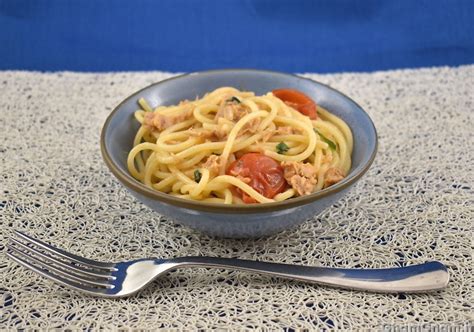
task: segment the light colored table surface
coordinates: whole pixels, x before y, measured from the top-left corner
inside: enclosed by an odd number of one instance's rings
[[[112,328],[116,327],[149,328],[165,327],[186,328],[226,327],[231,328],[309,328],[320,327],[357,328],[446,324],[465,327],[472,320],[473,266],[474,147],[474,66],[354,74],[308,75],[343,91],[363,106],[373,118],[379,134],[380,148],[373,167],[348,196],[322,214],[298,228],[272,237],[256,240],[227,240],[213,239],[186,228],[176,226],[137,202],[109,173],[102,161],[99,149],[99,136],[101,125],[112,108],[133,91],[171,75],[159,72],[99,74],[15,72],[0,72],[0,276],[0,328],[38,327],[43,328]],[[409,295],[381,295],[339,290],[229,271],[198,270],[175,272],[155,283],[134,297],[116,300],[90,298],[64,289],[18,266],[2,254],[12,229],[20,229],[78,254],[104,261],[138,258],[148,256],[212,255],[302,264],[345,267],[380,267],[418,263],[435,259],[444,262],[449,268],[452,278],[448,289],[431,294]]]

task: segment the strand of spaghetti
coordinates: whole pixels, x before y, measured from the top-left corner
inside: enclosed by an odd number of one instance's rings
[[[169,194],[175,197],[176,197],[189,200],[198,200],[202,201],[204,199],[201,197],[193,198],[188,194],[182,194],[174,192],[169,193]]]
[[[169,168],[172,173],[176,175],[179,180],[183,182],[183,184],[195,184],[195,181],[192,180],[179,170],[176,166],[172,165],[170,165]]]
[[[224,192],[230,185],[227,183],[217,183],[210,181],[207,185],[205,189],[203,191],[203,196],[209,196],[211,192]]]
[[[308,126],[307,124],[297,120],[285,117],[280,116],[276,116],[275,121],[288,124],[303,129],[307,134],[309,141],[306,149],[301,153],[296,155],[290,156],[285,155],[277,153],[273,151],[266,150],[264,151],[265,155],[269,156],[276,160],[281,161],[302,161],[309,157],[314,151],[316,146],[316,135],[312,127]]]
[[[142,141],[144,133],[148,130],[143,126],[137,131],[137,133],[134,139],[133,146],[139,145],[141,141]],[[144,168],[144,163],[143,158],[141,154],[138,154],[136,159],[138,168],[139,169],[138,172],[141,172]]]
[[[202,128],[204,128],[204,129],[213,131],[218,129],[218,127],[217,123],[202,123]]]
[[[155,170],[153,174],[156,178],[161,179],[165,179],[173,175],[172,173],[168,172],[163,172],[158,170],[158,171]]]
[[[213,194],[215,196],[222,199],[225,199],[225,195],[224,191],[214,191]]]
[[[285,191],[276,195],[274,198],[275,201],[282,201],[290,198],[294,196],[295,194],[295,190],[293,189],[289,189]]]
[[[180,190],[184,184],[183,182],[178,180],[178,181],[175,182],[172,187],[172,192],[177,193],[181,192],[180,191]]]
[[[286,135],[273,135],[273,136],[269,138],[268,142],[277,142],[286,141],[284,142],[290,141],[301,142],[305,143],[308,141],[306,137],[303,135],[290,134]]]
[[[187,157],[192,156],[200,152],[205,151],[217,152],[223,149],[228,142],[207,142],[205,143],[199,144],[189,148],[179,153],[174,156],[169,156],[163,157],[159,156],[160,163],[167,164],[172,164],[176,162],[184,159]],[[240,150],[253,143],[260,139],[261,135],[257,134],[256,135],[248,136],[243,135],[235,144],[230,152]]]
[[[289,148],[285,153],[285,155],[289,156],[296,155],[304,151],[307,147],[308,146],[304,144],[300,144],[293,142],[285,142],[286,146]],[[257,145],[252,145],[247,148],[246,151],[260,152],[258,151],[275,151],[276,147],[279,144],[273,143],[261,143]]]
[[[159,170],[162,172],[168,172],[172,173],[171,172],[169,169],[167,164],[163,164],[159,163],[158,166]],[[157,158],[160,154],[161,153],[157,153]],[[157,159],[159,160],[158,157]]]
[[[244,135],[240,137],[241,139],[236,142],[232,148],[230,152],[231,153],[241,150],[252,144],[256,142],[260,139],[262,135],[258,133],[251,136],[248,136]]]
[[[353,150],[353,137],[352,132],[348,125],[341,119],[335,115],[331,113],[324,108],[318,105],[317,110],[320,115],[324,120],[329,121],[333,123],[341,130],[344,135],[346,142],[347,142],[348,150],[351,151]]]
[[[266,105],[270,108],[270,112],[266,115],[264,119],[261,123],[258,128],[259,131],[263,131],[266,127],[268,127],[270,123],[272,123],[274,119],[278,112],[278,108],[276,104],[270,98],[254,97],[253,96],[252,100]]]
[[[251,112],[258,112],[260,110],[256,103],[251,99],[245,99],[240,102],[249,108]]]
[[[260,194],[247,184],[235,177],[227,175],[221,175],[216,177],[210,182],[219,182],[228,183],[237,187],[253,198],[257,201],[261,203],[265,203],[274,202],[274,200],[266,197]]]
[[[139,105],[147,112],[153,112],[153,110],[148,103],[144,98],[140,98],[138,101]]]
[[[341,169],[342,164],[341,163],[341,159],[338,153],[334,152],[335,151],[330,151],[331,154],[332,152],[332,161],[330,163],[330,167],[336,167],[340,169]]]
[[[262,131],[261,132],[262,137],[263,141],[266,141],[273,136],[277,129],[275,123],[273,122],[271,122],[269,126]]]
[[[213,110],[217,111],[217,105],[207,104],[203,104],[196,107],[195,108],[193,112],[193,115],[195,119],[202,123],[214,123],[214,119],[209,118],[205,116],[202,112],[203,110],[206,114],[210,112],[209,111]]]
[[[302,146],[306,147],[307,145],[308,140],[306,137],[305,140],[301,142],[295,141],[280,140],[276,142],[269,142],[261,143],[260,145],[270,150],[274,150],[277,143],[281,142],[285,142],[286,146],[290,147],[288,148],[293,148],[298,146]]]
[[[216,96],[220,95],[237,94],[241,92],[237,89],[232,87],[221,87],[219,88],[218,88],[209,93],[202,98],[204,101],[208,99],[211,99]]]
[[[127,160],[127,165],[128,169],[132,176],[140,180],[143,180],[143,176],[142,172],[137,170],[135,166],[135,158],[139,152],[148,149],[155,150],[156,148],[156,144],[145,142],[146,143],[141,143],[135,146],[129,153]]]
[[[222,96],[239,94],[240,91],[234,88],[230,87],[222,87],[217,89],[216,89],[210,93],[209,93],[202,98],[202,102],[206,102],[208,103],[215,104],[222,99]]]
[[[144,117],[146,112],[143,110],[138,110],[134,112],[134,116],[137,121],[141,124],[143,124],[144,120]]]
[[[225,118],[221,117],[220,116],[217,120],[217,128],[224,129],[224,131],[228,133],[235,124],[234,122]]]
[[[151,188],[152,188],[152,183],[151,178],[153,174],[154,169],[155,169],[158,162],[155,157],[156,153],[152,153],[150,157],[147,161],[145,167],[144,178],[143,182],[144,180],[145,185]]]
[[[227,160],[237,137],[238,132],[242,129],[245,124],[254,119],[260,117],[268,116],[268,112],[264,111],[259,111],[257,112],[253,112],[244,116],[239,120],[231,131],[228,137],[221,155],[220,166],[219,174],[225,174],[225,168],[227,164]]]
[[[254,92],[240,92],[240,91],[233,88],[229,88],[232,89],[225,92],[225,91],[213,96],[209,97],[208,95],[204,96],[202,100],[198,101],[198,105],[200,105],[204,103],[213,104],[218,104],[223,101],[225,101],[231,98],[232,97],[236,97],[241,101],[254,96]]]
[[[325,164],[321,166],[318,173],[317,183],[315,189],[315,191],[321,190],[323,188],[325,181],[325,175],[329,167],[329,165],[327,164]]]
[[[297,144],[297,142],[288,141],[284,139],[280,139],[275,142],[271,141],[273,142],[260,143],[256,145],[252,145],[241,151],[250,152],[275,151],[276,147],[279,142],[284,142],[290,149],[284,154],[288,156],[295,155],[301,152],[306,149],[306,145],[302,144]],[[324,149],[328,149],[329,145],[322,141],[317,138],[316,145],[316,149],[319,148]],[[312,154],[307,158],[312,158]],[[307,141],[306,137],[303,141]]]
[[[160,163],[167,164],[173,164],[190,156],[193,156],[203,151],[217,151],[225,145],[225,142],[207,142],[205,143],[199,144],[182,151],[177,154],[173,156],[159,157]]]
[[[179,132],[160,136],[160,137],[156,142],[157,147],[163,151],[172,152],[180,152],[192,146],[202,140],[192,137],[191,137],[184,132]],[[168,144],[164,142],[170,141],[176,139],[180,138],[186,138],[186,140],[180,143],[174,144]]]
[[[184,161],[179,164],[179,168],[182,169],[187,169],[192,167],[197,164],[204,158],[212,152],[209,151],[203,151],[200,153],[198,153],[191,157],[191,158]]]
[[[143,141],[146,142],[155,143],[157,138],[152,134],[151,133],[147,127],[148,126],[144,126],[147,130],[144,132],[143,137]]]
[[[348,173],[351,167],[351,150],[349,153],[349,150],[345,141],[344,141],[339,144],[339,146],[342,152],[343,149],[347,152],[343,154],[341,153],[341,163],[340,167],[344,172],[346,174]]]
[[[283,101],[278,98],[277,98],[273,96],[275,95],[271,94],[275,99],[276,102],[279,106],[279,115],[289,117],[291,117],[292,114],[289,107]]]
[[[152,111],[155,112],[160,113],[165,110],[169,108],[166,106],[160,105],[162,106],[158,106]]]
[[[142,150],[138,155],[138,156],[142,156],[143,160],[143,161],[146,165],[146,162],[153,151],[151,150]],[[153,138],[149,136],[152,136],[147,134],[149,133],[145,133],[143,137],[144,141],[144,142],[155,143],[156,140]]]
[[[179,141],[183,142],[189,139],[190,137],[189,133],[186,131],[177,131],[179,132],[174,132],[162,134],[156,141],[156,143],[165,143],[169,141],[171,141],[175,142]]]
[[[225,189],[224,192],[224,198],[225,196],[224,204],[232,204],[233,198],[232,192],[229,189]]]
[[[306,150],[306,146],[302,144],[301,144],[290,148],[287,152],[287,155],[291,156],[300,154],[301,153]],[[312,154],[311,152],[310,156]]]
[[[310,118],[308,116],[304,115],[298,111],[293,108],[288,106],[285,104],[287,108],[291,115],[291,118],[293,118],[296,120],[302,121],[304,123],[311,127],[312,127],[312,123]]]
[[[203,202],[216,203],[227,204],[225,199],[213,197],[209,197],[211,198],[205,198],[201,201]]]
[[[315,153],[313,165],[315,166],[316,170],[319,170],[321,166],[322,160],[322,148],[318,148],[318,146],[315,151]]]
[[[182,129],[187,128],[191,126],[197,122],[197,120],[193,118],[186,120],[171,126],[162,131],[160,136],[168,134]]]
[[[313,124],[318,130],[323,132],[323,134],[330,134],[331,138],[336,142],[339,149],[339,153],[341,157],[341,168],[346,174],[350,168],[350,153],[349,149],[346,142],[347,142],[342,132],[336,126],[329,122],[323,121],[318,120],[313,122]]]
[[[167,153],[170,155],[181,152],[191,147],[197,145],[195,144],[203,141],[199,139],[192,137],[187,137],[189,138],[185,141],[172,144],[163,143],[162,141],[156,143],[157,148],[161,150],[162,152]]]
[[[268,144],[272,143],[274,148],[274,143],[285,142],[289,147],[291,143],[292,142],[300,142],[305,143],[308,141],[306,137],[302,135],[275,135],[270,138],[266,144]],[[329,148],[329,145],[325,142],[321,141],[316,135],[317,140],[316,143],[316,147],[319,147],[325,149]]]
[[[161,191],[165,191],[166,188],[172,185],[173,185],[177,178],[174,174],[166,178],[159,182],[152,185],[154,189]]]
[[[152,131],[150,135],[150,136],[154,138],[154,141],[159,138],[160,134],[159,132]]]
[[[208,183],[209,182],[210,174],[209,170],[204,168],[199,169],[199,170],[201,174],[201,178],[198,184],[194,187],[190,193],[191,198],[192,197],[196,197],[199,196]]]
[[[127,159],[127,166],[130,173],[136,178],[140,180],[143,180],[143,175],[142,170],[137,170],[135,166],[135,158],[141,151],[146,150],[150,150],[157,151],[157,147],[156,144],[145,142],[146,143],[141,143],[135,146],[130,152]]]

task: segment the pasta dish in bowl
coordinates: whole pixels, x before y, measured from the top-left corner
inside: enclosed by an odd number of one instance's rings
[[[321,83],[290,74],[257,70],[215,70],[178,76],[151,85],[131,95],[115,108],[106,120],[101,133],[101,151],[105,162],[115,177],[140,201],[168,219],[212,235],[226,237],[255,237],[267,235],[295,226],[315,216],[341,198],[366,172],[374,160],[377,148],[377,137],[375,127],[366,112],[347,96]]]
[[[286,200],[296,196],[308,195],[341,181],[350,169],[353,140],[351,131],[345,122],[320,106],[303,93],[293,89],[277,89],[260,96],[248,91],[240,91],[231,87],[222,87],[193,100],[183,100],[178,105],[166,106],[161,105],[153,109],[142,97],[138,102],[143,108],[135,112],[135,118],[141,125],[134,139],[134,146],[128,156],[127,164],[129,172],[133,177],[152,189],[185,199],[227,204],[264,203]]]

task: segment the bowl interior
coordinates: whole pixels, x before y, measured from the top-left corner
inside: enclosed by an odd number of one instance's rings
[[[132,147],[133,139],[139,126],[133,115],[138,108],[137,99],[144,97],[152,107],[175,104],[184,99],[193,99],[217,88],[225,86],[231,86],[239,89],[252,91],[260,95],[277,88],[292,88],[300,90],[309,96],[320,105],[341,118],[350,126],[354,137],[354,149],[352,155],[352,166],[349,175],[335,186],[341,185],[352,177],[361,172],[370,164],[375,154],[377,142],[375,129],[371,120],[362,108],[349,98],[337,91],[323,84],[297,76],[275,72],[248,70],[217,70],[219,71],[198,72],[163,81],[147,87],[137,92],[122,102],[110,117],[103,130],[104,147],[113,162],[130,181],[139,182],[129,175],[126,164],[128,153]]]

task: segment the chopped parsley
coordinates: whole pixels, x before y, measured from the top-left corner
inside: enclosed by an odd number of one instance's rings
[[[199,183],[202,177],[202,174],[201,173],[197,168],[194,172],[194,178],[195,182]]]
[[[335,143],[331,140],[326,137],[321,133],[314,128],[315,133],[317,133],[320,137],[323,142],[327,143],[330,149],[334,151],[336,151],[337,147],[336,143]]]
[[[233,96],[226,101],[229,102],[241,103],[241,102],[237,97]]]
[[[280,142],[280,143],[276,145],[276,150],[278,154],[285,154],[289,149],[288,145],[283,142]]]

